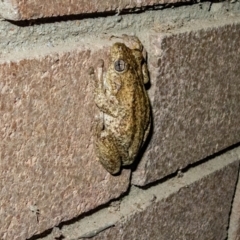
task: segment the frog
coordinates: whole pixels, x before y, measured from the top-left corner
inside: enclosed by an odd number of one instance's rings
[[[95,141],[95,147],[98,159],[102,165],[110,174],[115,175],[120,173],[122,167],[131,165],[135,161],[149,134],[151,126],[151,114],[150,101],[145,86],[149,81],[149,74],[146,59],[146,52],[140,40],[135,36],[124,35],[116,38],[121,38],[123,42],[117,40],[110,48],[110,52],[107,67],[105,71],[105,64],[103,59],[99,59],[97,66],[92,69],[91,75],[94,80],[94,100],[96,105],[100,112],[95,131],[96,140]]]

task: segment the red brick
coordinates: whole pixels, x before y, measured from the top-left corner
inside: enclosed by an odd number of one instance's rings
[[[162,178],[206,157],[215,153],[240,141],[240,73],[239,69],[240,55],[240,43],[239,39],[240,25],[239,19],[227,24],[224,19],[220,22],[216,21],[209,22],[203,21],[192,22],[182,28],[172,29],[168,31],[156,33],[149,33],[149,45],[145,45],[149,54],[149,66],[152,84],[150,90],[154,124],[152,137],[147,149],[136,170],[133,174],[132,183],[138,185],[143,185]]]
[[[0,185],[1,202],[0,207],[0,239],[25,239],[52,227],[63,221],[71,219],[104,203],[118,196],[128,189],[130,171],[125,169],[119,177],[112,177],[97,161],[93,148],[93,139],[94,119],[97,112],[93,98],[91,81],[88,74],[88,69],[99,56],[106,57],[107,48],[101,49],[94,46],[80,46],[68,51],[57,49],[58,53],[52,51],[47,54],[43,48],[36,49],[37,55],[32,52],[25,52],[25,59],[13,61],[5,58],[5,63],[0,63],[0,148],[1,152],[0,171],[1,180]],[[20,53],[12,53],[11,56],[16,56]]]
[[[6,1],[0,1],[0,13],[3,18],[14,20],[34,19],[48,17],[68,15],[72,15],[89,13],[104,12],[104,13],[111,12],[119,12],[133,8],[141,8],[148,6],[153,6],[159,4],[166,4],[180,2],[189,2],[189,0],[153,0],[155,1],[147,0],[141,0],[143,1],[134,0],[131,1],[127,0],[119,1],[115,0],[105,1],[81,0],[61,0],[57,1],[49,0],[43,0],[39,1],[35,0],[27,0],[29,1],[21,0],[10,0]]]
[[[100,43],[97,38],[93,44],[79,43],[78,47],[73,44],[70,51],[57,46],[54,51],[48,52],[43,48],[20,54],[25,57],[20,60],[19,53],[13,52],[0,66],[0,121],[0,135],[1,157],[0,165],[1,185],[1,205],[0,238],[13,239],[25,239],[90,210],[117,197],[127,189],[129,182],[129,171],[125,170],[120,176],[112,177],[98,164],[93,148],[93,123],[96,112],[96,108],[93,101],[92,87],[87,71],[99,57],[106,58],[109,42]],[[240,24],[225,25],[214,22],[211,28],[207,25],[201,30],[187,31],[180,33],[173,29],[171,33],[152,34],[149,44],[146,40],[148,33],[144,33],[144,43],[149,54],[149,67],[152,78],[152,85],[150,89],[150,95],[153,108],[154,122],[153,136],[143,159],[133,177],[133,183],[143,185],[172,173],[178,169],[201,159],[239,141],[239,71],[238,67],[239,57],[239,42],[237,38]],[[31,211],[39,209],[38,224],[36,215]],[[211,118],[209,113],[216,113]],[[219,179],[225,176],[220,174]]]
[[[82,239],[83,236],[96,236],[90,239],[99,240],[111,239],[122,240],[130,240],[134,239],[143,240],[149,239],[158,240],[174,240],[178,239],[193,240],[225,240],[227,235],[227,230],[232,201],[238,173],[239,163],[239,155],[237,156],[239,149],[218,157],[208,162],[187,171],[181,178],[177,177],[144,190],[134,187],[130,190],[129,194],[119,201],[119,206],[115,203],[115,208],[103,209],[85,218],[70,225],[63,226],[61,230],[63,236],[67,239]],[[52,239],[50,235],[42,240]]]

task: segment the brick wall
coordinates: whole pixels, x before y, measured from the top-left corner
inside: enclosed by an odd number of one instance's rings
[[[9,0],[0,2],[0,174],[0,239],[33,239],[137,239],[236,240],[240,239],[240,186],[239,179],[240,140],[240,1],[221,2],[157,1],[91,1],[35,1]],[[148,91],[152,107],[153,127],[147,147],[131,168],[124,168],[118,176],[112,176],[98,163],[94,147],[94,125],[99,112],[93,100],[94,85],[89,75],[89,67],[96,66],[98,58],[104,59],[107,65],[109,49],[116,40],[110,36],[123,34],[137,35],[148,53],[148,65],[151,81]]]

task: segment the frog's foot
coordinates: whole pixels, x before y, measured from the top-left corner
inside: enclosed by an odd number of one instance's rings
[[[96,76],[95,80],[96,86],[97,88],[101,88],[102,90],[103,86],[103,73],[104,61],[101,59],[99,59],[96,65]]]
[[[89,66],[88,73],[93,80],[94,80],[95,86],[97,88],[103,88],[103,73],[104,61],[101,59],[99,59],[96,65],[96,67],[91,66],[90,68]]]
[[[100,83],[101,81],[101,86],[103,83],[102,84],[103,81],[103,73],[104,61],[101,59],[99,59],[97,63],[97,78]]]
[[[116,174],[120,171],[121,165],[121,157],[118,151],[118,148],[115,139],[109,135],[108,135],[98,139],[96,143],[96,148],[97,148],[99,160],[100,162],[107,171],[112,174]]]

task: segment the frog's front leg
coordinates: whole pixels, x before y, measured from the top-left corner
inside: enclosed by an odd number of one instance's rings
[[[99,109],[104,113],[105,113],[113,117],[117,117],[119,113],[119,106],[118,101],[114,95],[107,96],[106,93],[105,86],[104,88],[103,71],[104,64],[103,60],[99,60],[97,68],[97,73],[93,72],[91,74],[94,79],[95,84],[94,95],[94,100]]]

